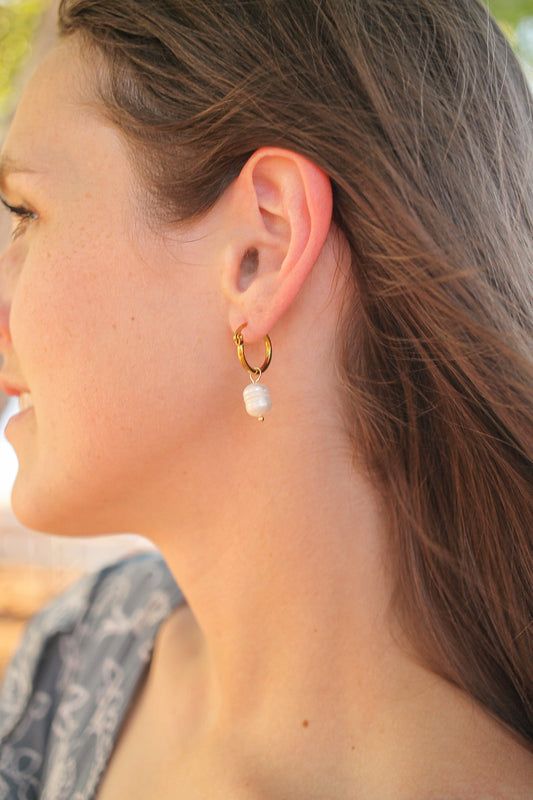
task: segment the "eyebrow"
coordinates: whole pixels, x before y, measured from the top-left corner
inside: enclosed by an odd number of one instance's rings
[[[12,174],[35,174],[36,170],[26,166],[24,163],[5,155],[0,157],[0,187],[4,188],[6,183],[7,177]]]

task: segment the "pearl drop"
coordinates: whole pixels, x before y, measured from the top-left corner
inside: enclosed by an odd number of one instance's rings
[[[246,410],[249,415],[254,416],[261,419],[264,414],[271,410],[272,404],[270,393],[266,386],[258,383],[248,385],[244,390],[243,394]]]

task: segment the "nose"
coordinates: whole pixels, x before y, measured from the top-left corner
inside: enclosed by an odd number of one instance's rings
[[[0,353],[5,353],[7,346],[11,343],[11,339],[9,325],[10,307],[8,303],[4,301],[0,289]]]
[[[4,282],[0,271],[0,369],[1,369],[7,357],[8,351],[11,345],[10,320],[10,305],[2,290],[2,285]]]
[[[6,251],[0,254],[0,353],[5,354],[7,346],[11,343],[10,326],[10,307],[11,309],[10,292],[8,286],[8,276],[6,266]]]
[[[8,287],[7,285],[8,281],[6,260],[6,254],[9,244],[9,228],[10,230],[9,218],[5,213],[0,216],[0,356],[5,358],[7,347],[11,344],[11,339],[9,323],[10,317],[10,303]]]

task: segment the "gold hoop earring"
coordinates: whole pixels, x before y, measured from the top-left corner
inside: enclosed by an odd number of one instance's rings
[[[259,380],[270,364],[272,356],[272,346],[270,338],[267,334],[264,338],[265,346],[265,358],[261,367],[252,367],[247,361],[244,350],[244,339],[241,331],[246,327],[247,323],[244,323],[238,327],[233,336],[233,340],[237,347],[238,358],[242,366],[250,374],[251,385],[246,387],[243,392],[244,401],[247,413],[253,416],[257,417],[258,421],[264,421],[264,414],[271,410],[272,404],[270,393],[268,389],[264,384],[259,385]]]

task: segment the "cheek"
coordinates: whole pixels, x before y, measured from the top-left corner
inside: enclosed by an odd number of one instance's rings
[[[0,297],[4,305],[11,304],[17,287],[27,254],[27,247],[22,239],[9,244],[0,256]]]
[[[116,351],[116,343],[111,342],[113,331],[118,335],[121,322],[116,313],[119,299],[128,295],[111,282],[104,254],[100,247],[92,248],[68,247],[68,242],[62,242],[64,247],[30,246],[17,282],[11,305],[11,335],[22,374],[36,400],[41,393],[44,397],[54,394],[66,397],[72,393],[94,391],[96,365],[103,371],[101,383],[107,383],[109,379],[105,374],[114,358],[121,356]]]
[[[0,250],[2,250],[8,245],[10,237],[11,229],[11,221],[9,213],[3,207],[0,210]]]
[[[38,251],[30,251],[17,283],[11,307],[11,329],[14,345],[23,370],[42,371],[52,363],[57,366],[64,363],[64,359],[75,343],[75,331],[81,332],[89,324],[86,288],[81,275],[58,253],[52,262],[49,252],[41,256]],[[64,264],[63,268],[57,268],[60,263]]]
[[[33,394],[41,431],[46,428],[51,435],[73,438],[112,435],[117,446],[139,429],[157,436],[166,424],[168,434],[183,435],[183,426],[194,426],[196,417],[210,413],[204,406],[217,390],[209,390],[221,373],[220,350],[229,335],[225,327],[213,336],[209,326],[219,315],[219,299],[210,285],[206,269],[179,267],[183,262],[152,241],[148,252],[137,253],[126,234],[105,227],[103,219],[97,234],[69,225],[32,241],[18,283],[12,309],[14,341],[23,376]]]
[[[198,336],[193,328],[199,324],[197,310],[188,302],[173,302],[171,297],[180,297],[179,286],[170,286],[143,271],[144,264],[137,264],[135,254],[126,249],[114,249],[107,241],[96,246],[82,248],[78,245],[60,250],[42,247],[29,253],[18,281],[11,311],[13,339],[23,374],[38,406],[40,397],[49,402],[51,397],[57,397],[59,404],[76,409],[81,424],[90,425],[107,421],[109,426],[127,427],[139,411],[140,402],[150,396],[161,414],[166,413],[179,394],[192,396],[196,381],[195,372],[203,372],[201,356],[197,354]],[[212,365],[206,364],[205,371],[212,370]]]

